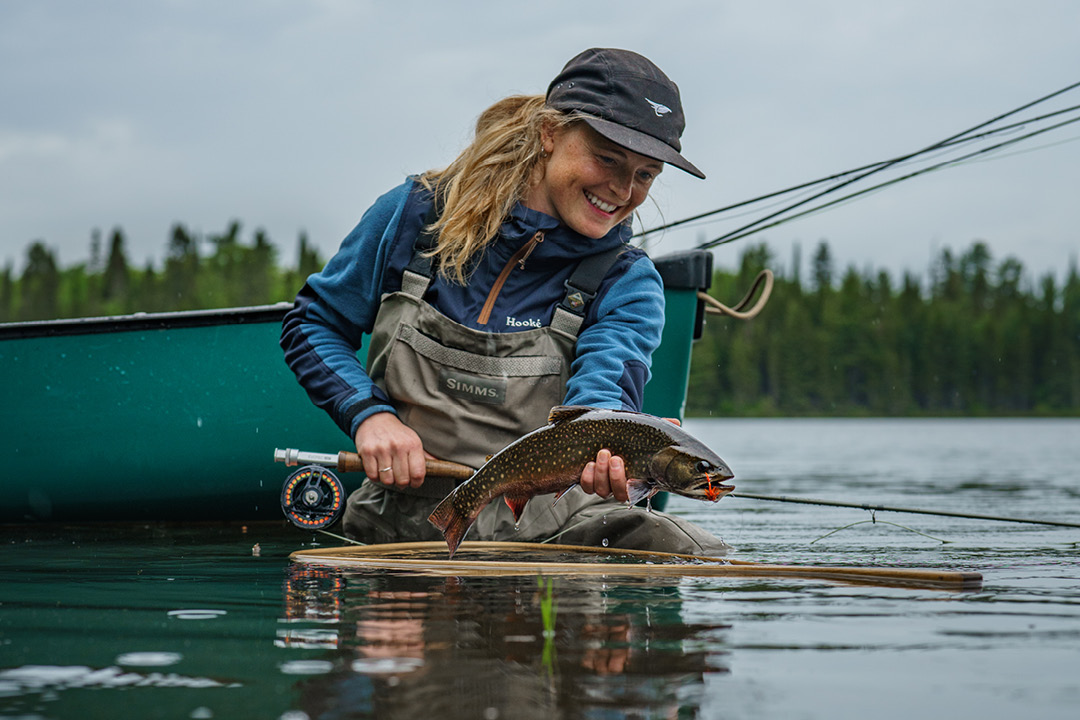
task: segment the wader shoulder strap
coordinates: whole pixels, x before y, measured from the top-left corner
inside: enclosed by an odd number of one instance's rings
[[[588,305],[594,298],[599,287],[619,255],[627,249],[625,243],[611,249],[588,257],[579,262],[569,279],[564,283],[566,291],[552,318],[551,327],[570,335],[576,337],[583,322]],[[402,279],[402,292],[418,299],[422,298],[431,281],[432,269],[432,259],[428,253],[435,248],[438,240],[437,233],[430,228],[438,219],[443,209],[441,200],[437,194],[425,216],[421,230],[414,243],[412,258],[404,271]]]
[[[628,248],[624,244],[608,250],[588,257],[581,261],[565,284],[566,291],[552,318],[551,327],[576,337],[584,320],[588,304],[595,298],[598,288],[618,257]]]
[[[413,297],[422,298],[431,280],[432,268],[432,258],[428,253],[435,248],[438,238],[437,234],[431,227],[439,218],[442,209],[442,205],[437,194],[425,216],[421,230],[414,243],[411,261],[405,269],[402,278],[402,292]]]

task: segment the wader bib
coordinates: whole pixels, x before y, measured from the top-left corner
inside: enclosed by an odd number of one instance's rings
[[[425,254],[436,240],[427,229],[436,219],[431,211],[415,244],[412,260],[403,275],[401,291],[383,295],[370,338],[367,370],[371,378],[389,396],[401,420],[420,436],[425,450],[437,458],[479,467],[488,457],[521,436],[546,424],[551,407],[562,404],[579,331],[588,304],[623,247],[582,259],[566,284],[566,292],[549,326],[510,333],[490,333],[472,329],[447,318],[423,299],[432,277],[432,262]],[[580,544],[646,548],[690,553],[717,552],[727,548],[722,542],[693,526],[660,513],[631,510],[577,490],[553,503],[554,495],[537,496],[530,501],[517,524],[506,504],[497,500],[486,506],[469,532],[470,539],[530,541],[546,539],[570,527],[558,540]],[[346,534],[368,543],[442,539],[441,533],[427,521],[428,514],[456,485],[451,479],[428,477],[420,488],[392,488],[367,480],[348,499],[344,522]],[[678,542],[657,547],[654,541],[669,535]],[[632,544],[616,544],[620,533]],[[630,519],[631,527],[616,529]]]

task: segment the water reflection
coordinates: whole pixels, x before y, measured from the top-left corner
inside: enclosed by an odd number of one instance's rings
[[[615,717],[681,718],[697,716],[706,674],[726,673],[726,624],[686,622],[678,587],[669,580],[610,584],[596,577],[556,577],[539,584],[536,577],[429,577],[407,574],[367,574],[344,570],[297,565],[289,569],[278,645],[322,649],[333,670],[298,681],[299,707],[309,718],[510,718]]]

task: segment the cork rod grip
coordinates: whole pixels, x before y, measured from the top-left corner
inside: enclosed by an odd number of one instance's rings
[[[458,480],[465,480],[472,476],[474,471],[471,467],[454,462],[428,459],[426,463],[426,472],[428,476],[443,477]],[[337,469],[343,472],[364,472],[362,460],[358,454],[353,452],[342,451],[338,455]]]

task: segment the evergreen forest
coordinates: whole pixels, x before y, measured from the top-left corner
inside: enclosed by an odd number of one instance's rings
[[[939,253],[925,277],[908,272],[897,280],[884,270],[836,269],[827,242],[820,242],[811,258],[809,278],[801,278],[797,261],[789,273],[777,272],[773,294],[763,313],[748,322],[710,315],[692,356],[688,416],[799,415],[905,416],[910,415],[1080,415],[1080,275],[1073,259],[1063,284],[1051,273],[1033,281],[1017,258],[995,259],[986,243],[976,242],[959,254],[947,248]],[[244,242],[239,223],[233,222],[221,233],[201,238],[178,223],[170,231],[162,266],[135,267],[128,261],[124,231],[115,228],[104,243],[99,232],[92,234],[89,261],[61,269],[54,252],[43,242],[30,243],[20,277],[9,264],[0,274],[0,322],[260,305],[292,299],[309,274],[320,269],[324,261],[301,233],[294,262],[281,265],[277,248],[261,229]],[[767,244],[746,246],[737,268],[716,270],[709,293],[727,304],[742,296],[760,270],[778,264]]]
[[[986,242],[975,242],[959,256],[947,248],[936,257],[925,279],[908,272],[897,282],[886,271],[859,271],[850,266],[838,276],[827,243],[820,243],[811,260],[811,276],[805,284],[797,272],[777,277],[770,301],[760,315],[746,322],[710,315],[692,356],[687,415],[863,415],[884,416],[939,415],[1080,415],[1080,276],[1073,260],[1063,285],[1049,272],[1033,284],[1020,261],[1012,256],[996,263]],[[761,269],[775,264],[767,245],[755,245],[744,251],[737,272],[715,272],[710,293],[728,304],[741,297]]]

